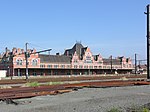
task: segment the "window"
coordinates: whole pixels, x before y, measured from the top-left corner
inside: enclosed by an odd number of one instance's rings
[[[77,59],[74,59],[74,63],[77,63],[78,62]]]
[[[58,68],[58,65],[54,65],[54,68]]]
[[[90,69],[93,69],[93,66],[89,66]]]
[[[89,68],[87,67],[89,66],[84,66],[85,69]]]
[[[65,68],[65,65],[61,65],[61,68]]]
[[[38,63],[37,59],[33,59],[32,62],[32,66],[37,66],[38,64]]]
[[[67,68],[70,68],[70,65],[67,65]]]
[[[32,74],[33,76],[37,76],[36,72],[33,72]]]
[[[94,69],[97,69],[97,66],[94,66]]]
[[[40,68],[45,68],[45,65],[40,65]]]
[[[112,67],[108,66],[106,67],[109,69]]]
[[[103,66],[99,66],[99,69],[103,68],[101,67]]]
[[[52,65],[47,65],[48,68],[52,68]]]
[[[102,64],[102,61],[99,61],[99,64]]]
[[[20,61],[20,65],[22,65],[23,61],[21,59]]]
[[[92,61],[91,56],[86,56],[86,58],[85,62],[88,63],[92,63]]]
[[[41,77],[44,73],[42,72],[40,73]]]
[[[77,68],[79,66],[75,65],[74,64],[74,68]]]
[[[17,59],[16,63],[17,61],[17,65],[23,65],[23,61],[21,59]]]
[[[84,67],[81,65],[79,65],[80,70],[82,68]]]
[[[19,65],[19,60],[17,60],[17,65]]]

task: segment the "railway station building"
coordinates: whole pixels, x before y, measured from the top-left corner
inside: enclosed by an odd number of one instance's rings
[[[46,54],[42,54],[36,53],[36,49],[28,49],[29,56],[28,59],[28,66],[29,76],[46,75],[46,76],[51,75],[86,75],[105,74],[130,74],[134,68],[134,66],[132,63],[131,58],[127,58],[123,56],[115,58],[111,58],[113,57],[111,56],[108,58],[103,58],[100,54],[94,55],[91,51],[89,47],[84,47],[81,43],[77,42],[71,49],[66,49],[63,54],[61,54],[57,53],[56,55]],[[25,76],[26,72],[26,68],[25,51],[24,49],[17,48],[13,48],[11,51],[6,48],[6,50],[2,55],[1,53],[0,62],[0,69],[3,70],[7,70],[7,76]]]

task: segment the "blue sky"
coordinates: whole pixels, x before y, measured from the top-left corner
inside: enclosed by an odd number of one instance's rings
[[[125,55],[123,56],[134,58],[134,54],[137,53],[141,59],[146,59],[146,15],[143,14],[146,10],[146,6],[150,3],[150,0],[0,0],[0,52],[4,51],[6,46],[10,49],[16,47],[25,48],[25,43],[28,42],[30,48],[35,48],[38,50],[52,48],[51,54],[55,54],[57,52],[63,53],[66,48],[71,48],[77,41],[81,41],[84,46],[90,47],[93,54],[100,54],[104,57],[109,57],[111,54],[114,57]]]

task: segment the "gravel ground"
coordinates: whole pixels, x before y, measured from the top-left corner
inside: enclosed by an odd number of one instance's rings
[[[134,86],[122,87],[102,88],[89,88],[79,89],[78,91],[74,91],[69,93],[54,95],[42,96],[25,99],[14,100],[14,101],[20,103],[17,105],[11,104],[7,104],[4,102],[0,102],[0,112],[106,112],[111,109],[115,107],[120,109],[124,112],[129,112],[125,110],[129,107],[141,106],[150,102],[150,85],[145,85],[147,86]]]

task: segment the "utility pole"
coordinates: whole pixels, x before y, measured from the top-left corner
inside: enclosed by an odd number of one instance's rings
[[[137,72],[137,54],[135,54],[135,75]]]
[[[150,66],[149,68],[150,64],[150,51],[149,53],[150,47],[150,26],[149,28],[150,21],[149,16],[150,12],[149,7],[150,9],[150,5],[147,5],[147,12],[145,13],[147,16],[147,79],[150,79]]]
[[[25,56],[26,64],[26,81],[28,78],[28,54],[29,54],[27,50],[28,50],[27,47],[28,43],[25,44],[26,48]]]
[[[112,55],[110,56],[111,60],[111,75],[112,73]]]

